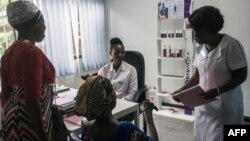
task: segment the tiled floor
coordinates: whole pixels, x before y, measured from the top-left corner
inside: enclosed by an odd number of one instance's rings
[[[161,141],[194,141],[193,132],[193,122],[189,122],[172,118],[165,117],[156,115],[154,115],[154,122],[158,133],[159,139]],[[140,116],[140,121],[142,121],[141,119],[143,118],[141,117]],[[142,122],[140,124],[142,129]]]

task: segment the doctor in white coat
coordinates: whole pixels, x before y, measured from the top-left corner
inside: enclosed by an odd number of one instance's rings
[[[240,85],[247,79],[247,61],[243,47],[238,40],[228,35],[220,33],[218,32],[223,28],[224,20],[218,8],[210,6],[206,6],[198,9],[193,12],[188,19],[193,30],[193,36],[195,41],[201,45],[196,48],[196,56],[194,61],[195,71],[188,83],[174,93],[179,92],[198,84],[204,89],[205,93],[202,97],[206,99],[211,99],[216,97],[218,100],[195,108],[195,128],[194,126],[195,141],[223,141],[223,126],[226,124],[243,124],[243,97],[242,90]],[[179,100],[174,97],[177,101]]]

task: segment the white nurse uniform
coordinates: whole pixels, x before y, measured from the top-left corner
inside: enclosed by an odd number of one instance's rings
[[[208,54],[204,45],[197,48],[196,57],[194,62],[194,66],[198,68],[200,79],[199,84],[205,91],[209,89],[216,88],[225,84],[230,81],[231,77],[231,71],[242,68],[247,66],[247,62],[243,47],[239,41],[235,39],[228,35],[224,35],[218,46],[210,52]],[[195,108],[195,141],[223,141],[223,124],[243,124],[243,96],[241,86],[237,86],[237,87],[229,91],[223,93],[217,97],[218,100]]]

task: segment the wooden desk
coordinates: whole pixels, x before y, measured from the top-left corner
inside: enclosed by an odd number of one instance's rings
[[[117,99],[116,107],[113,109],[112,114],[116,119],[122,117],[131,113],[134,113],[135,115],[135,120],[134,118],[135,124],[139,127],[140,127],[139,124],[139,104],[137,103],[132,102],[124,100]],[[73,131],[81,127],[70,123],[66,121],[64,121],[64,122],[66,126],[69,131]]]

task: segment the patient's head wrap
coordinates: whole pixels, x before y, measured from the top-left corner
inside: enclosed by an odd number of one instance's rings
[[[81,115],[85,116],[89,120],[95,119],[99,117],[105,112],[111,112],[112,110],[116,105],[116,95],[114,91],[111,83],[108,79],[98,75],[96,76],[89,76],[87,79],[80,87],[76,98],[75,111]]]
[[[8,4],[7,8],[7,12],[8,22],[13,26],[25,23],[33,19],[34,20],[36,20],[40,18],[41,17],[41,13],[39,9],[38,9],[36,5],[29,1],[16,1]]]

